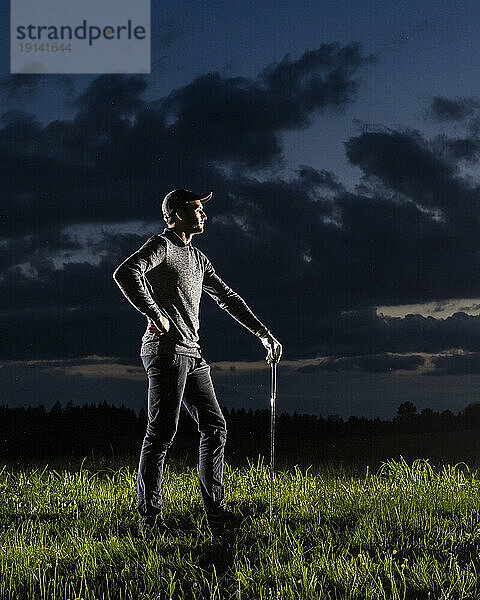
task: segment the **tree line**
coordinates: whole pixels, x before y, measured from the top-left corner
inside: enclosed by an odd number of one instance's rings
[[[68,455],[86,455],[92,452],[101,453],[117,453],[130,452],[137,453],[144,434],[147,419],[144,408],[137,414],[132,408],[113,406],[106,403],[75,406],[71,403],[64,406],[57,402],[49,411],[43,407],[0,407],[0,457],[7,459]],[[393,420],[371,419],[353,416],[345,420],[333,414],[325,417],[308,414],[283,413],[277,417],[276,432],[278,439],[328,439],[352,436],[368,436],[383,435],[395,432],[421,432],[477,428],[480,424],[480,403],[471,404],[456,415],[448,410],[441,412],[425,409],[419,412],[411,401],[400,404]],[[270,428],[270,409],[232,409],[222,408],[227,422],[229,440],[268,440]],[[198,432],[192,419],[182,411],[177,436],[177,440],[197,442]]]

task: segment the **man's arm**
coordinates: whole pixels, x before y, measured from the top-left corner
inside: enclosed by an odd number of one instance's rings
[[[151,236],[143,246],[127,258],[113,273],[113,278],[128,301],[140,312],[153,322],[160,333],[168,331],[169,325],[169,320],[161,311],[157,304],[152,297],[145,283],[144,274],[164,260],[165,254],[165,248],[162,243],[158,241],[158,236]]]
[[[266,359],[268,363],[279,361],[282,353],[282,346],[268,329],[254,314],[242,298],[227,285],[215,272],[210,262],[208,261],[206,270],[204,275],[203,288],[218,304],[223,309],[252,333],[258,337],[268,352]]]

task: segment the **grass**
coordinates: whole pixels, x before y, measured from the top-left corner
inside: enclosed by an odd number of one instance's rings
[[[243,599],[385,599],[436,600],[480,598],[480,479],[463,464],[433,468],[427,460],[386,460],[377,471],[351,474],[333,468],[324,473],[296,468],[276,473],[273,521],[268,521],[269,467],[260,460],[237,469],[226,465],[227,498],[238,516],[237,526],[214,533],[208,526],[201,510],[196,468],[167,468],[164,484],[164,509],[173,533],[150,540],[138,531],[135,504],[136,473],[130,468],[65,470],[4,468],[0,475],[0,600],[86,600]]]

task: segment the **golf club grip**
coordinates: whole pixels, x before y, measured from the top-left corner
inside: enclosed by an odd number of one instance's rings
[[[276,399],[277,387],[277,363],[272,361],[271,366],[271,400],[272,404]]]

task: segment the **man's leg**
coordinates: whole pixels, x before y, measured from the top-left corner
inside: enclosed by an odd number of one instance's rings
[[[226,423],[216,397],[210,373],[210,366],[202,359],[195,359],[195,368],[188,373],[184,394],[184,403],[188,411],[197,423],[200,434],[199,461],[199,473],[200,485],[204,509],[209,512],[225,508],[223,475],[224,465],[224,449],[226,441]]]
[[[148,422],[140,456],[138,472],[138,497],[137,508],[143,524],[147,526],[153,524],[157,518],[162,519],[162,502],[161,487],[164,464],[167,451],[171,445],[177,430],[180,408],[185,386],[187,373],[194,359],[178,354],[160,354],[156,355],[141,356],[148,378]]]

